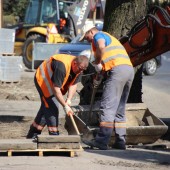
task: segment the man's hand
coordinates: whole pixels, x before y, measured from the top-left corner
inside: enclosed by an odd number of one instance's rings
[[[94,66],[97,73],[100,73],[102,70],[102,64],[100,63],[98,64],[93,64],[93,66]]]
[[[67,105],[71,106],[71,100],[67,98],[66,101],[65,101]]]
[[[74,114],[73,111],[69,105],[65,105],[63,108],[65,112],[69,117],[71,113],[72,116]]]
[[[98,87],[101,83],[103,79],[103,76],[101,74],[97,74],[93,80],[93,85],[96,87]]]

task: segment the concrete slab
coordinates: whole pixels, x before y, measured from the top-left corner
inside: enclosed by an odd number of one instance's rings
[[[37,143],[33,143],[31,139],[30,140],[28,139],[0,139],[0,150],[29,150],[33,149],[31,150],[37,149]]]

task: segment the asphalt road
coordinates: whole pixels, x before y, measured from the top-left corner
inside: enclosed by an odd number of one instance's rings
[[[169,93],[170,95],[170,88],[169,86],[170,82],[170,52],[166,54],[169,54],[169,55],[162,55],[162,66],[159,68],[158,69],[155,75],[153,76],[144,76],[143,83],[148,86],[153,87],[153,88],[158,90],[162,92]]]
[[[170,81],[170,52],[169,52],[165,54],[167,55],[162,55],[162,65],[157,71],[155,75],[151,76],[143,76],[143,101],[153,113],[157,116],[161,118],[170,118],[170,102],[169,104],[170,98],[170,85],[169,87]]]

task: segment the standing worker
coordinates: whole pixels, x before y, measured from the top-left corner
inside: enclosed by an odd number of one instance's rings
[[[36,71],[34,79],[35,85],[40,96],[41,100],[41,105],[36,117],[30,128],[26,138],[36,138],[37,135],[41,133],[45,125],[48,127],[49,135],[59,135],[58,127],[59,107],[59,102],[63,107],[65,112],[69,117],[69,114],[74,114],[70,106],[71,104],[71,100],[74,95],[76,91],[78,82],[80,82],[80,78],[81,74],[88,66],[89,59],[89,53],[83,52],[77,57],[65,54],[57,54],[44,61],[39,67]],[[67,92],[68,91],[67,95],[67,99],[65,100],[63,95]]]
[[[100,129],[95,138],[96,139],[90,140],[92,141],[84,140],[84,144],[104,150],[108,149],[108,144],[114,128],[115,134],[115,142],[112,147],[118,149],[126,149],[126,139],[125,141],[126,133],[126,127],[125,108],[134,76],[134,70],[132,64],[126,51],[122,44],[114,37],[109,34],[105,32],[99,31],[94,25],[86,24],[82,29],[82,36],[80,39],[80,41],[84,39],[91,43],[93,52],[95,57],[94,66],[98,75],[102,74],[105,79],[103,86],[103,91],[101,99],[100,108],[101,113],[100,116]],[[94,80],[94,84],[97,82]],[[98,81],[101,82],[101,80]]]

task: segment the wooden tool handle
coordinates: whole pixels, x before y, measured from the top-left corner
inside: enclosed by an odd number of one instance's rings
[[[77,135],[80,135],[80,133],[78,129],[72,114],[68,115],[70,116],[71,120],[76,131]]]

